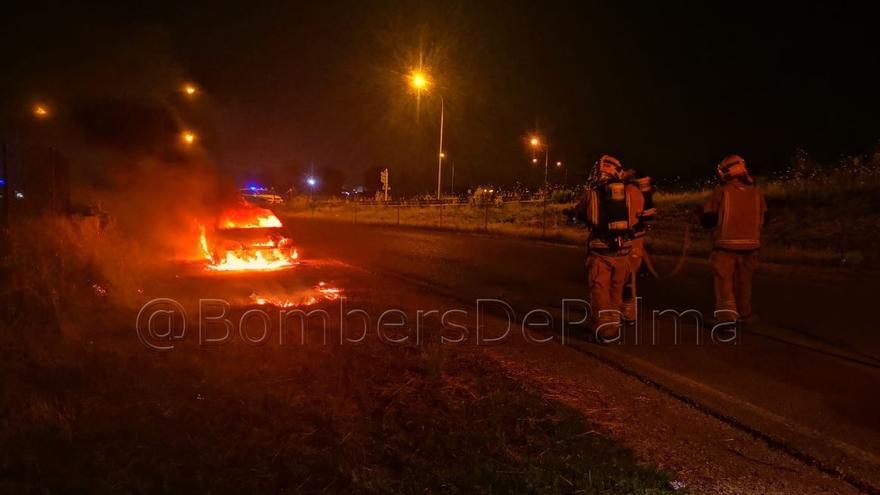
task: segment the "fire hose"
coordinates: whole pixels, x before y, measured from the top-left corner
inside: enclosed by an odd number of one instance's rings
[[[686,262],[691,240],[691,225],[686,225],[683,237],[682,246],[682,250],[673,269],[666,278],[672,278],[678,275],[684,267]],[[658,280],[663,278],[656,269],[651,256],[646,247],[644,250],[643,258],[645,265],[653,276]]]

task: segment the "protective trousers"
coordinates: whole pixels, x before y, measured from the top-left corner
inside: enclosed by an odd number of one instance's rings
[[[593,313],[594,330],[598,331],[601,337],[614,337],[618,335],[623,295],[623,287],[630,275],[630,263],[627,255],[619,254],[611,255],[603,254],[593,251],[588,255],[587,262],[589,281],[591,306]]]
[[[751,304],[752,284],[753,274],[757,264],[757,250],[739,251],[714,249],[711,256],[714,279],[715,316],[718,321],[733,321],[740,319],[748,318],[752,312]]]
[[[635,322],[637,315],[637,292],[636,281],[640,267],[643,261],[643,254],[634,249],[632,253],[626,257],[629,264],[630,273],[625,282],[623,287],[621,312],[622,311],[624,320],[628,322]]]

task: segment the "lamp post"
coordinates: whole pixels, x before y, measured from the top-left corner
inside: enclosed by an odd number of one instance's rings
[[[444,115],[444,100],[442,96],[440,96],[441,107],[440,122],[439,140],[438,163],[437,195],[438,202],[441,198],[442,163],[444,157],[443,148]]]
[[[547,197],[549,192],[548,181],[549,153],[549,144],[543,141],[537,136],[532,136],[529,141],[529,143],[535,151],[543,148],[545,156],[544,157],[544,185],[542,199],[543,206],[542,211],[542,238],[545,237],[546,229],[546,217]],[[537,163],[537,158],[533,158],[533,163]]]
[[[536,150],[539,150],[543,148],[545,156],[544,157],[544,182],[545,194],[547,189],[548,181],[549,153],[549,144],[543,141],[537,136],[533,136],[529,139],[529,143],[532,148]],[[532,162],[537,164],[537,158],[533,158]]]
[[[556,164],[557,169],[562,169],[564,174],[563,183],[563,188],[567,187],[567,167],[564,167],[564,165],[562,161],[557,161]]]
[[[444,126],[445,114],[445,102],[442,95],[439,95],[441,105],[439,133],[437,189],[436,195],[437,200],[441,200],[442,164],[444,156],[443,147]],[[409,83],[411,87],[417,94],[420,98],[422,92],[428,92],[432,83],[429,75],[421,69],[416,69],[411,72],[408,77]]]

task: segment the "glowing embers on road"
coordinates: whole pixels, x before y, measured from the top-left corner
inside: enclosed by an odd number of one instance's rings
[[[199,244],[202,255],[208,262],[206,269],[219,272],[270,271],[293,267],[298,258],[298,253],[293,244],[291,239],[283,235],[280,220],[269,210],[243,202],[239,207],[224,211],[209,236],[204,226],[200,226],[200,235]]]
[[[318,303],[322,301],[330,301],[338,299],[343,291],[339,288],[327,286],[324,282],[320,282],[318,285],[311,289],[294,294],[279,296],[274,295],[253,293],[250,297],[251,302],[260,305],[265,305],[284,308],[310,306]]]

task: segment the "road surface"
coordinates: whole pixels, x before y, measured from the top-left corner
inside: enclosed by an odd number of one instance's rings
[[[880,485],[880,400],[876,395],[880,381],[880,338],[866,315],[879,280],[869,275],[823,270],[765,267],[755,277],[755,307],[762,321],[741,332],[735,345],[712,343],[702,331],[702,343],[696,344],[696,326],[684,317],[677,345],[671,318],[659,318],[657,326],[651,327],[652,309],[698,310],[711,313],[711,276],[706,260],[691,260],[677,277],[663,280],[644,279],[639,291],[644,303],[637,342],[632,330],[622,345],[600,346],[586,342],[583,328],[570,330],[565,344],[593,367],[600,363],[650,385],[659,392],[743,432],[798,461],[813,466],[829,476],[839,478],[862,491],[875,493]],[[373,284],[404,284],[415,294],[442,295],[468,305],[479,299],[496,298],[508,302],[519,319],[532,309],[547,309],[554,317],[553,332],[561,343],[561,300],[586,298],[586,274],[582,249],[576,247],[482,235],[358,225],[344,222],[313,221],[296,218],[285,221],[304,258],[330,259],[367,271]],[[672,260],[656,259],[660,274],[670,272]]]

